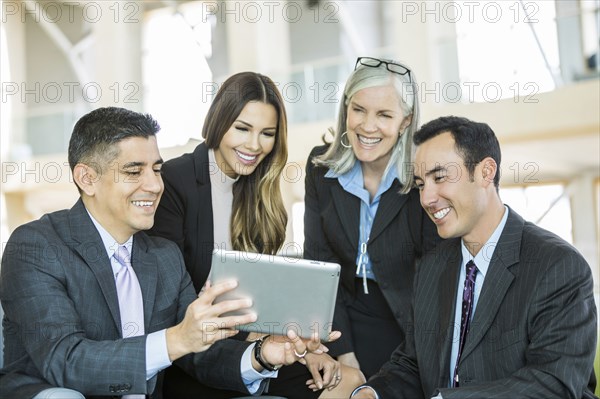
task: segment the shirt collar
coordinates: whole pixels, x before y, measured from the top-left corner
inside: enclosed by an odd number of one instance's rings
[[[106,251],[109,258],[111,258],[116,250],[120,245],[111,235],[91,214],[86,208],[87,212],[100,235],[104,246]],[[130,236],[128,240],[123,244],[126,247],[130,254],[132,253],[133,236]]]
[[[469,260],[473,260],[479,272],[485,277],[489,267],[490,262],[495,251],[496,246],[499,240],[506,223],[508,217],[509,209],[504,205],[505,210],[504,214],[500,222],[490,237],[487,241],[474,257],[470,253],[466,247],[463,240],[461,238],[462,264],[463,269]]]
[[[357,160],[351,169],[343,174],[339,174],[330,169],[325,173],[325,178],[337,178],[340,184],[344,189],[346,191],[351,192],[355,192],[359,189],[364,190],[364,184],[361,163]],[[377,193],[375,197],[376,198],[389,189],[397,177],[398,179],[398,173],[397,168],[391,167],[386,175],[382,179]]]
[[[362,181],[363,179],[362,170],[359,162],[355,162],[351,169],[346,172],[342,174],[338,174],[331,169],[329,169],[325,175],[326,178],[337,178],[340,184],[343,188],[347,190],[353,185],[359,185],[362,189],[363,185]]]

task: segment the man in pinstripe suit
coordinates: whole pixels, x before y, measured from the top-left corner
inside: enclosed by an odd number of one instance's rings
[[[316,339],[308,343],[291,335],[293,345],[282,338],[265,340],[259,344],[225,339],[235,334],[235,325],[256,321],[256,315],[221,317],[222,313],[248,307],[251,301],[241,299],[212,304],[215,297],[235,287],[232,283],[226,283],[209,287],[197,297],[177,246],[168,240],[149,236],[142,232],[152,226],[156,207],[164,188],[160,173],[162,163],[155,136],[160,127],[151,117],[120,108],[108,107],[92,111],[76,123],[69,145],[69,161],[81,198],[71,209],[55,212],[20,227],[11,236],[3,253],[0,280],[0,297],[4,311],[4,368],[0,370],[0,397],[13,399],[82,398],[108,397],[136,394],[145,397],[155,392],[159,372],[176,361],[196,378],[218,388],[252,393],[263,392],[268,377],[276,376],[276,372],[264,370],[299,360],[295,353],[324,350]],[[115,281],[127,262],[134,277],[130,288],[140,293],[122,306],[123,292]],[[140,322],[130,322],[123,317],[138,300]],[[129,262],[112,261],[117,248],[132,254]]]
[[[497,139],[488,125],[456,117],[443,117],[425,124],[414,138],[417,149],[415,163],[415,181],[420,190],[421,204],[434,222],[443,241],[435,250],[424,257],[416,274],[413,304],[413,332],[396,350],[387,364],[363,386],[356,389],[352,398],[512,398],[593,398],[595,383],[593,364],[596,345],[597,321],[590,267],[579,253],[562,239],[524,220],[514,211],[502,203],[498,191],[501,153]],[[470,260],[476,264],[472,314],[466,317],[461,314],[466,273],[465,266]],[[462,349],[460,343],[461,320],[470,319],[470,324]]]

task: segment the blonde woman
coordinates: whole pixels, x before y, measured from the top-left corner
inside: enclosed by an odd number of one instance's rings
[[[342,332],[341,339],[330,345],[331,351],[344,364],[360,368],[367,378],[376,372],[411,330],[410,301],[416,261],[424,251],[435,246],[438,239],[435,227],[420,206],[418,190],[413,187],[412,164],[412,136],[418,126],[419,107],[414,73],[406,66],[396,61],[361,56],[347,81],[339,110],[338,124],[331,144],[317,147],[310,154],[307,165],[305,208],[305,233],[304,254],[306,258],[339,263],[342,267],[333,328]]]

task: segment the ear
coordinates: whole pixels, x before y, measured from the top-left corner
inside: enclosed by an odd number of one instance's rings
[[[494,159],[490,157],[485,157],[481,162],[481,172],[483,179],[483,181],[486,186],[494,183],[494,178],[498,172],[497,168],[497,164]]]
[[[402,135],[405,129],[411,124],[412,120],[412,114],[407,116],[406,116],[402,122],[399,131],[399,135]]]
[[[73,176],[74,180],[77,185],[85,194],[89,196],[93,196],[95,192],[95,184],[99,179],[100,175],[95,169],[88,165],[79,163],[74,167],[73,172]]]

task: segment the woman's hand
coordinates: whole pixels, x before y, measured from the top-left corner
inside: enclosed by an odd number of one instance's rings
[[[340,363],[327,354],[326,353],[318,355],[316,354],[308,353],[304,358],[307,367],[313,378],[308,380],[306,384],[310,390],[317,391],[325,388],[330,390],[336,387],[340,382],[342,377]]]
[[[329,349],[322,344],[316,332],[310,339],[304,339],[299,337],[294,330],[289,330],[286,336],[268,336],[262,345],[261,354],[262,359],[268,363],[274,366],[290,365],[297,361],[306,365],[305,355],[311,353],[319,355],[328,352]],[[336,332],[332,332],[328,338],[328,342],[334,341],[340,337],[342,333]],[[261,368],[254,367],[261,372]]]

